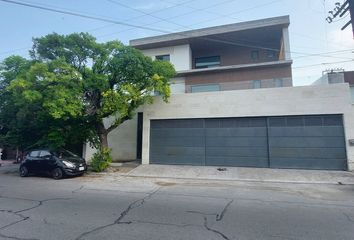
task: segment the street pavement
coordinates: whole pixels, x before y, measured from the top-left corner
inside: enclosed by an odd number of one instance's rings
[[[0,167],[0,239],[14,239],[18,240],[41,239],[45,240],[58,239],[66,239],[81,240],[85,239],[160,240],[188,240],[229,239],[250,240],[267,239],[272,240],[289,239],[354,240],[354,185],[328,184],[311,184],[205,180],[197,179],[187,179],[130,177],[119,173],[97,174],[90,174],[80,177],[61,180],[55,180],[45,177],[34,177],[20,178],[12,166]]]

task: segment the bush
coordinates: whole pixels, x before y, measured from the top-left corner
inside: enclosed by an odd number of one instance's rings
[[[93,171],[96,172],[101,172],[108,168],[110,164],[111,162],[112,164],[112,157],[110,156],[111,150],[108,148],[103,148],[105,149],[101,150],[94,154],[91,160],[91,166]]]

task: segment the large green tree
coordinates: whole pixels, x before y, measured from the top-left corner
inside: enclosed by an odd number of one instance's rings
[[[6,59],[2,64],[0,70],[0,124],[1,128],[0,135],[1,141],[6,144],[12,146],[17,147],[21,150],[40,145],[47,145],[55,147],[61,147],[70,144],[84,141],[88,132],[86,131],[73,131],[73,129],[79,129],[83,127],[84,123],[81,118],[83,110],[82,97],[82,79],[79,73],[62,60],[57,60],[46,63],[33,62],[17,56],[13,56]]]
[[[143,55],[140,51],[116,41],[112,41],[105,43],[98,43],[94,37],[86,33],[76,33],[68,35],[61,35],[54,33],[43,37],[33,39],[34,44],[30,53],[32,60],[21,59],[26,63],[23,71],[11,73],[8,77],[0,79],[0,84],[4,84],[3,88],[12,103],[6,107],[13,107],[14,111],[13,115],[19,116],[24,111],[23,119],[32,122],[39,127],[30,129],[36,129],[37,142],[50,142],[56,145],[62,145],[70,139],[84,139],[91,142],[95,147],[103,149],[108,148],[107,135],[125,121],[133,118],[136,110],[143,104],[152,104],[154,95],[160,95],[166,103],[170,95],[169,80],[176,74],[173,66],[169,63],[151,59]],[[22,128],[12,128],[8,123],[8,133],[12,129],[18,129],[19,135],[23,134]],[[7,104],[0,104],[0,118],[3,118],[3,107]]]

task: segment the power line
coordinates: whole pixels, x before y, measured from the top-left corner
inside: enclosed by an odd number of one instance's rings
[[[160,29],[145,26],[141,26],[128,23],[109,19],[82,14],[64,10],[60,10],[43,6],[26,3],[16,1],[12,0],[0,0],[0,1],[15,4],[33,8],[59,13],[85,18],[101,21],[108,22],[120,25],[130,26],[130,27],[153,31],[168,34],[172,33],[172,32]],[[207,37],[201,37],[201,38],[209,41],[221,43],[228,44],[236,46],[240,46],[253,48],[267,50],[275,51],[279,52],[279,49],[272,48],[260,46],[241,43],[234,42],[218,39]],[[181,32],[183,33],[174,33],[185,37],[189,37],[189,35],[185,33]],[[290,53],[293,53],[305,55],[310,55],[307,53],[295,52],[293,51]],[[223,2],[223,3],[233,1],[235,0],[228,0]],[[218,5],[219,4],[215,4],[213,5],[208,7],[208,8],[214,6]]]
[[[152,30],[150,31],[169,33],[168,31],[160,30],[162,29],[157,29],[150,27],[145,26],[145,27],[120,21],[105,18],[96,16],[92,16],[81,13],[71,12],[73,11],[61,10],[52,8],[33,4],[21,2],[10,0],[0,0],[0,1],[13,4],[25,6],[27,7],[39,9],[47,11],[65,14],[88,19],[112,23],[114,24],[127,26],[146,30]]]
[[[186,13],[181,14],[169,17],[169,20],[184,16],[189,15],[195,12],[202,11],[206,11],[204,10],[209,9],[225,3],[230,2],[237,1],[235,0],[227,0],[225,1],[211,5],[208,6],[204,8],[200,9],[196,9],[192,11],[190,11]],[[112,33],[99,36],[100,37],[110,36],[113,35],[117,34],[131,30],[134,30],[134,28],[130,28],[121,31],[115,32]],[[165,21],[165,19],[163,20],[159,20],[148,24],[142,25],[145,26],[150,25],[158,23]],[[171,31],[170,33],[172,33]]]
[[[350,60],[344,61],[333,62],[321,63],[319,64],[305,65],[297,67],[293,67],[292,69],[306,68],[315,66],[319,66],[333,64],[343,63],[352,62],[354,61],[354,59]]]

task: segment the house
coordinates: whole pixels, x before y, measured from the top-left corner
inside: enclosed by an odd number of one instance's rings
[[[166,104],[157,96],[153,105],[147,105],[140,108],[136,118],[125,123],[109,135],[109,140],[113,158],[117,160],[141,159],[142,164],[172,164],[246,167],[342,170],[354,170],[354,148],[351,144],[354,137],[354,113],[350,98],[349,85],[345,83],[330,85],[292,87],[291,58],[288,32],[289,16],[284,16],[164,35],[160,36],[131,40],[130,45],[141,50],[144,54],[153,58],[173,63],[178,73],[171,85],[172,93],[170,103]],[[88,160],[92,153],[92,149],[86,147],[85,155]]]
[[[288,32],[289,16],[266,19],[201,29],[153,37],[131,40],[130,45],[141,50],[144,54],[153,58],[172,62],[177,71],[177,77],[173,82],[171,90],[175,93],[188,93],[214,91],[235,90],[257,88],[284,87],[292,86],[290,49]]]

